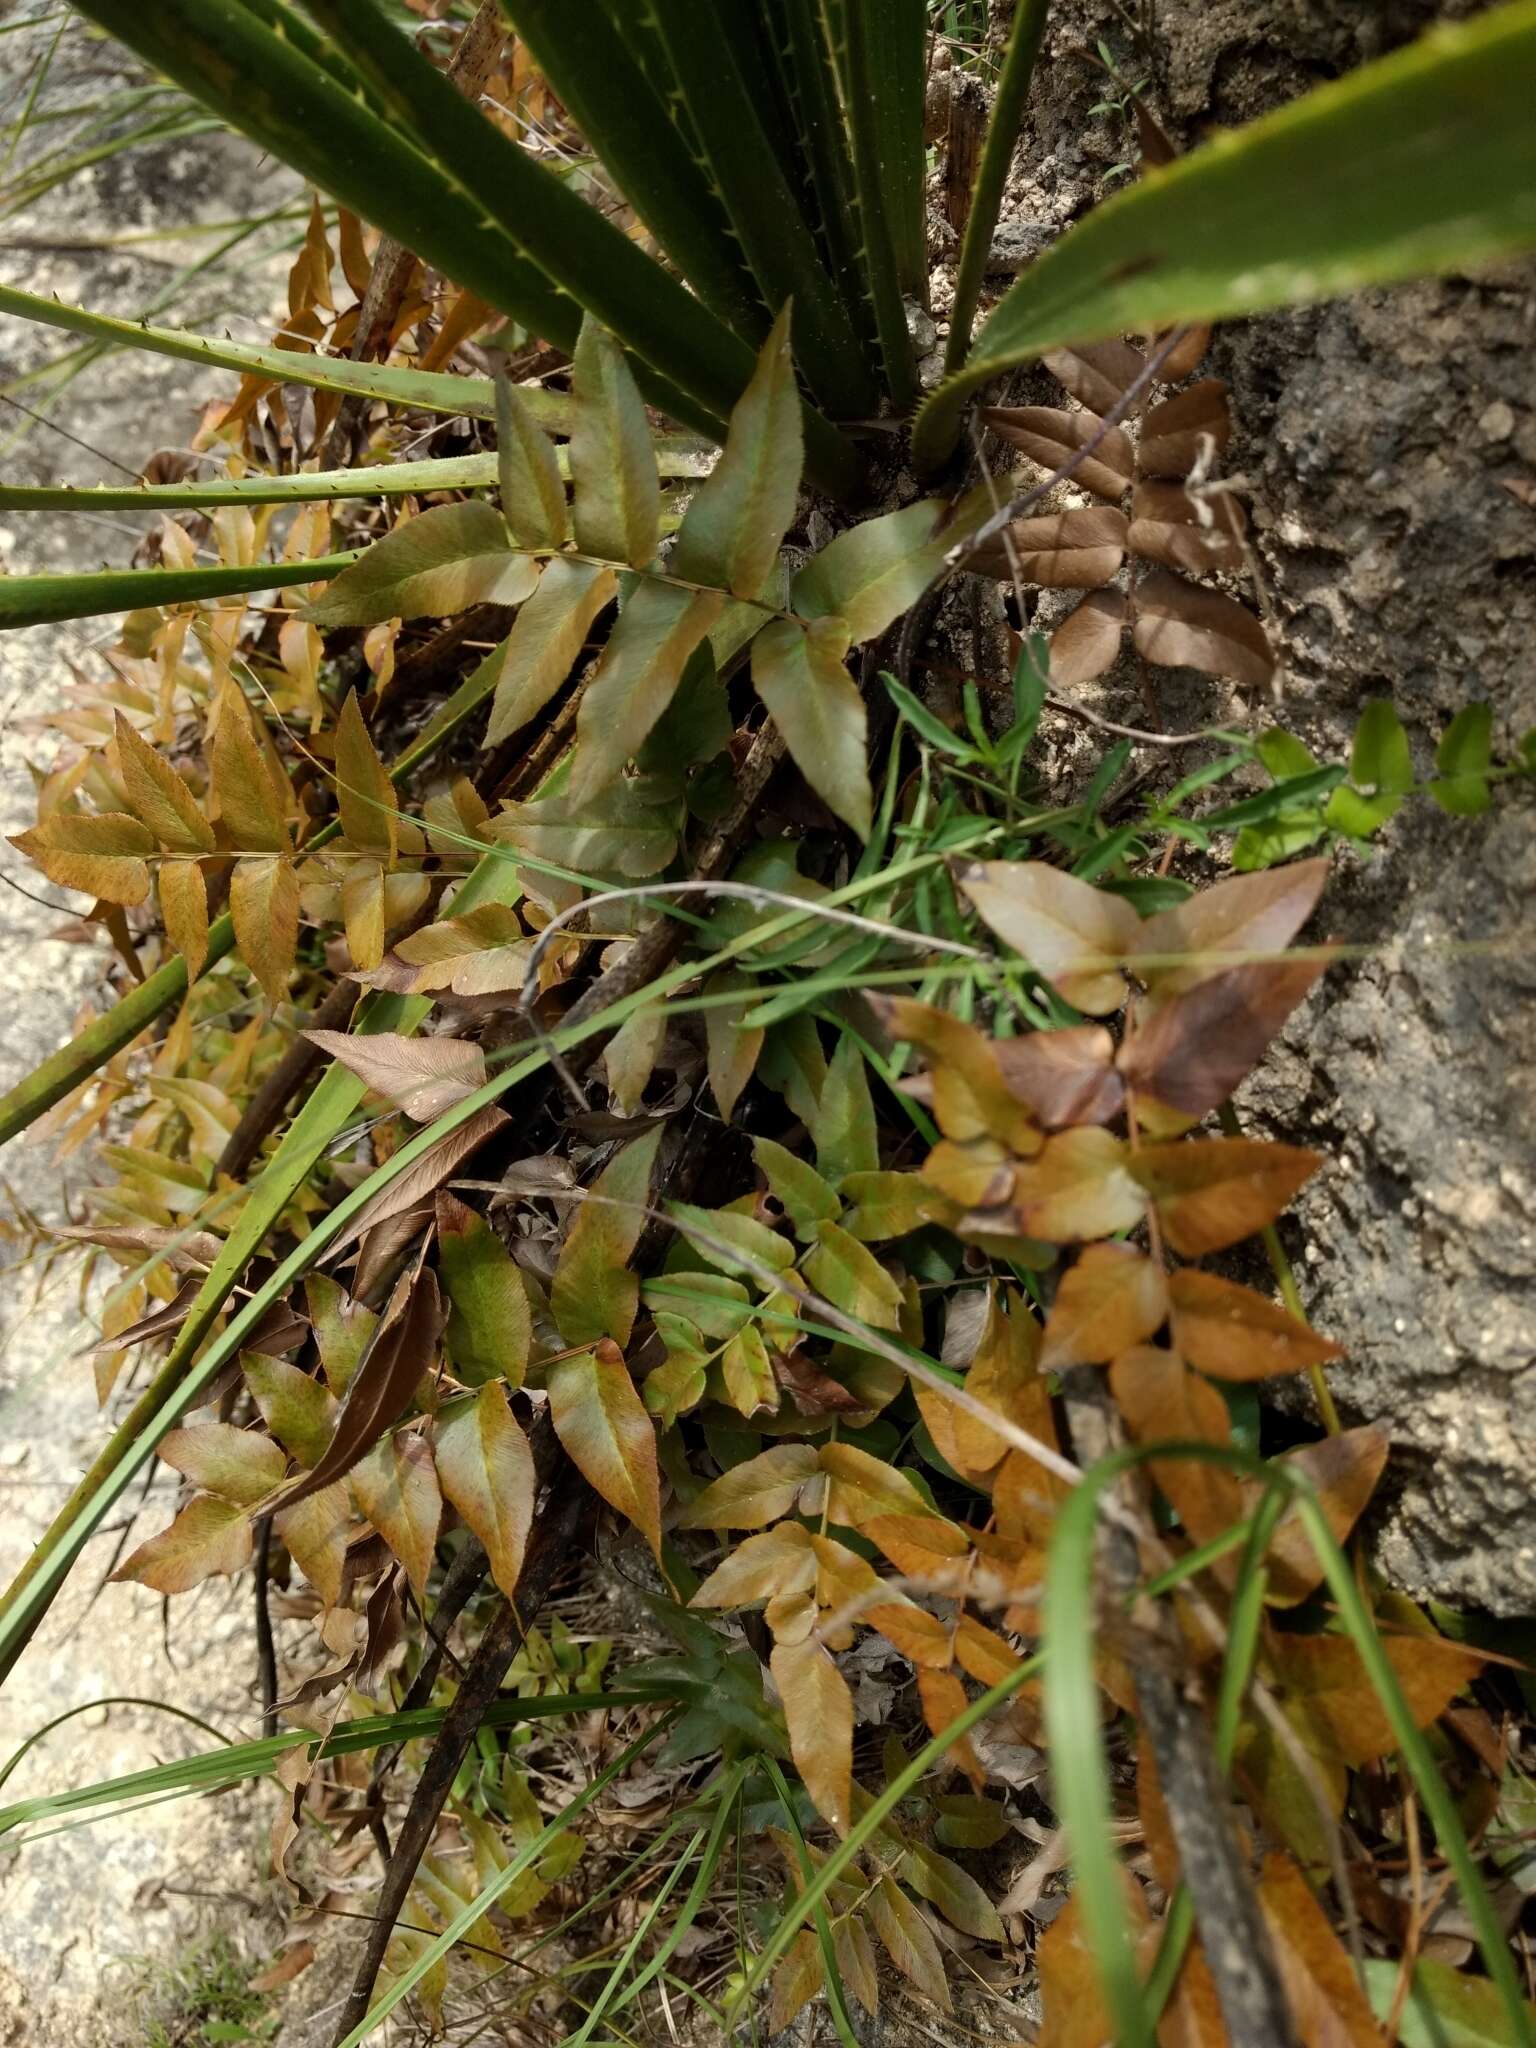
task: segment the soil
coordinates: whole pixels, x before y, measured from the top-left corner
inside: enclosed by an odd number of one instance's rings
[[[1341,858],[1318,923],[1369,956],[1331,970],[1246,1091],[1242,1112],[1275,1136],[1319,1146],[1330,1160],[1297,1204],[1285,1230],[1311,1315],[1349,1349],[1329,1378],[1346,1420],[1385,1424],[1394,1453],[1373,1529],[1381,1568],[1409,1592],[1511,1616],[1536,1608],[1536,1543],[1529,1507],[1536,1480],[1536,1005],[1531,923],[1536,896],[1536,802],[1529,784],[1503,784],[1484,818],[1447,818],[1424,797],[1409,801],[1368,859]],[[1170,730],[1221,720],[1287,726],[1324,759],[1343,759],[1363,703],[1390,695],[1409,730],[1419,774],[1431,773],[1436,740],[1457,709],[1477,699],[1492,704],[1495,759],[1536,723],[1536,507],[1504,486],[1536,487],[1536,265],[1522,263],[1231,325],[1217,335],[1205,370],[1228,379],[1237,427],[1225,464],[1245,489],[1284,656],[1275,704],[1253,703],[1193,672],[1158,673],[1159,706]],[[1154,73],[1147,98],[1179,144],[1256,115],[1472,6],[1314,4],[1314,0],[1216,0],[1158,7],[1150,67],[1114,9],[1091,0],[1058,0],[995,243],[993,289],[1107,191],[1135,143],[1115,117],[1090,113],[1108,83],[1077,54],[1105,39],[1127,79]],[[1128,664],[1087,697],[1104,715],[1142,724],[1146,707]],[[1071,732],[1059,739],[1064,770],[1091,749]]]
[[[1391,1491],[1374,1527],[1381,1566],[1407,1590],[1507,1614],[1536,1608],[1536,1545],[1528,1515],[1536,1463],[1536,986],[1529,932],[1536,868],[1530,786],[1503,785],[1484,819],[1448,819],[1419,798],[1388,827],[1372,860],[1342,859],[1322,923],[1369,954],[1332,970],[1245,1095],[1244,1114],[1275,1135],[1318,1144],[1330,1158],[1286,1229],[1311,1314],[1350,1348],[1331,1380],[1347,1419],[1380,1420],[1392,1433]],[[1536,268],[1517,266],[1236,325],[1217,337],[1209,368],[1230,380],[1238,426],[1227,467],[1244,478],[1285,656],[1278,704],[1245,704],[1205,678],[1175,673],[1160,685],[1168,725],[1277,718],[1327,758],[1340,756],[1367,697],[1392,695],[1426,770],[1440,729],[1464,702],[1490,701],[1498,754],[1536,722],[1536,510],[1502,486],[1536,479]],[[0,2042],[115,2039],[113,1954],[175,1953],[213,1920],[251,1930],[250,1893],[269,1911],[255,1802],[177,1805],[29,1847],[20,1865],[0,1861]],[[1276,105],[1441,19],[1479,12],[1464,0],[1162,0],[1156,11],[1150,101],[1181,144]],[[83,1589],[0,1696],[0,1753],[65,1707],[117,1692],[171,1700],[249,1734],[251,1649],[246,1603],[216,1595],[179,1615],[176,1645],[161,1645],[158,1603],[138,1588]],[[1108,0],[1058,0],[997,243],[995,288],[1106,191],[1135,146],[1115,117],[1089,112],[1107,83],[1074,53],[1104,38],[1132,77],[1150,69]],[[99,1431],[85,1365],[55,1366],[90,1337],[62,1286],[37,1310],[12,1280],[0,1384],[28,1395],[6,1418],[7,1568],[32,1540]],[[207,138],[154,151],[50,200],[9,229],[48,239],[249,209],[251,155]],[[167,362],[117,356],[71,391],[58,423],[134,466],[159,442],[184,442],[205,383]],[[6,1049],[6,1083],[67,1036],[102,955],[51,937],[63,915],[8,895],[4,923],[19,1025]],[[110,1707],[29,1758],[7,1796],[118,1771],[177,1751],[180,1735],[143,1708]],[[20,823],[36,740],[17,731],[92,637],[84,627],[8,636],[3,700],[8,800]],[[7,277],[115,312],[139,313],[167,273],[128,256],[9,251]],[[15,516],[0,535],[0,554],[17,570],[127,558],[124,535]],[[106,474],[96,458],[39,429],[5,463],[18,479],[87,481]],[[272,277],[198,287],[177,313],[191,326],[269,310]],[[24,1197],[56,1215],[67,1192],[44,1151],[20,1146],[4,1164]],[[58,352],[63,340],[7,323],[2,352],[8,373]],[[1129,672],[1112,675],[1090,701],[1110,715],[1143,722],[1140,684]],[[1085,744],[1069,731],[1051,741],[1069,774]],[[180,1897],[184,1891],[245,1895],[236,1906]]]

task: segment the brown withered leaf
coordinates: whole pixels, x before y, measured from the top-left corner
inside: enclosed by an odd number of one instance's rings
[[[771,1985],[768,2020],[771,2032],[776,2035],[788,2030],[805,2006],[821,1988],[824,1980],[824,1966],[818,1937],[815,1931],[805,1928],[795,1939],[774,1972]]]
[[[1141,921],[1128,901],[1043,862],[956,862],[951,870],[958,885],[989,928],[1076,1007],[1100,1016],[1117,1010],[1126,999],[1126,985],[1118,963],[1135,946]]]
[[[1154,1335],[1168,1315],[1168,1285],[1160,1268],[1135,1247],[1117,1243],[1089,1245],[1061,1280],[1046,1323],[1040,1361],[1042,1370],[1061,1371],[1075,1365],[1104,1363]]]
[[[1218,379],[1203,379],[1153,406],[1144,415],[1136,451],[1137,468],[1141,476],[1182,479],[1226,448],[1233,428],[1226,384]]]
[[[328,1030],[305,1030],[301,1035],[361,1078],[373,1093],[382,1095],[416,1122],[430,1122],[483,1085],[487,1077],[484,1054],[477,1044],[442,1036],[426,1038],[391,1033],[357,1034]]]
[[[1257,956],[1277,955],[1296,935],[1316,905],[1327,878],[1329,861],[1321,857],[1249,875],[1231,877],[1157,914],[1139,927],[1132,951],[1132,971],[1160,999]]]
[[[1115,1068],[1115,1043],[1102,1025],[1082,1025],[1054,1031],[1036,1031],[1011,1039],[994,1041],[993,1051],[1005,1083],[1047,1129],[1109,1122],[1123,1106],[1123,1084]]]
[[[1383,2036],[1349,1958],[1296,1862],[1280,1851],[1265,1857],[1259,1880],[1259,1900],[1275,1946],[1276,1958],[1298,2038],[1314,2048],[1380,2048]]]
[[[1334,1539],[1342,1545],[1371,1498],[1386,1464],[1391,1442],[1387,1431],[1374,1424],[1326,1437],[1285,1454],[1275,1461],[1304,1474],[1314,1489]],[[1308,1597],[1321,1581],[1324,1572],[1297,1507],[1293,1503],[1277,1523],[1266,1555],[1269,1601],[1275,1605],[1293,1605]],[[1261,1489],[1258,1481],[1244,1482],[1243,1487],[1250,1506],[1256,1506]]]
[[[1167,1242],[1183,1258],[1197,1258],[1232,1245],[1273,1221],[1324,1160],[1324,1155],[1308,1149],[1251,1139],[1191,1139],[1144,1146],[1127,1160],[1128,1173],[1151,1195]]]
[[[963,1682],[950,1671],[939,1671],[918,1667],[916,1681],[926,1724],[933,1735],[941,1736],[970,1704]],[[947,1762],[967,1775],[979,1794],[985,1783],[985,1774],[968,1736],[962,1736],[952,1742],[947,1752]]]
[[[1121,1354],[1110,1366],[1110,1381],[1114,1397],[1133,1436],[1141,1443],[1196,1442],[1226,1447],[1230,1441],[1230,1420],[1225,1402],[1214,1387],[1187,1369],[1177,1355],[1157,1347],[1141,1346]],[[1193,1541],[1204,1542],[1224,1533],[1243,1517],[1243,1497],[1236,1475],[1222,1466],[1202,1460],[1170,1457],[1151,1461],[1153,1478],[1180,1516]]]
[[[1116,507],[1102,506],[1016,519],[989,544],[967,558],[966,569],[1007,581],[1015,575],[1027,583],[1051,588],[1098,589],[1110,582],[1124,560],[1128,531],[1126,515]]]
[[[945,1590],[958,1583],[971,1549],[967,1531],[957,1525],[934,1516],[885,1515],[867,1518],[859,1532],[874,1542],[905,1577],[926,1582],[932,1590]]]
[[[1027,1110],[1007,1084],[999,1064],[999,1044],[949,1012],[910,999],[869,992],[865,1000],[890,1036],[918,1045],[930,1056],[925,1094],[946,1137],[961,1143],[985,1136],[1000,1140],[1015,1154],[1026,1156],[1039,1149],[1040,1137]],[[978,864],[957,877],[969,889],[988,890],[991,878]]]
[[[310,1471],[279,1503],[286,1510],[344,1476],[404,1412],[424,1374],[433,1366],[446,1317],[434,1274],[424,1268],[402,1286],[403,1292],[384,1319],[346,1388],[330,1443]]]
[[[858,1618],[876,1630],[917,1668],[947,1670],[954,1659],[950,1627],[927,1610],[906,1602],[884,1602],[864,1609]]]
[[[821,1370],[799,1345],[785,1354],[770,1349],[768,1356],[775,1380],[789,1395],[797,1411],[806,1416],[856,1412],[865,1405],[859,1396]]]
[[[199,1291],[199,1281],[190,1275],[179,1284],[171,1301],[157,1306],[128,1327],[85,1349],[81,1355],[91,1356],[120,1350],[170,1334],[179,1329]]]
[[[1007,1420],[1048,1441],[1052,1424],[1049,1393],[1039,1366],[1040,1329],[1018,1292],[1001,1288],[993,1298],[987,1320],[965,1377],[965,1391]],[[980,1475],[992,1471],[1006,1455],[1010,1446],[1002,1436],[934,1388],[915,1387],[918,1406],[942,1455],[963,1474]]]
[[[779,1642],[771,1653],[770,1668],[784,1709],[793,1760],[806,1789],[820,1814],[841,1834],[846,1833],[851,1819],[853,1702],[846,1682],[827,1651],[813,1637],[798,1643]]]
[[[1107,415],[1146,369],[1146,356],[1133,345],[1120,339],[1047,351],[1040,360],[1072,397],[1095,414]]]
[[[1300,1371],[1343,1355],[1341,1346],[1319,1335],[1278,1305],[1253,1290],[1208,1273],[1186,1268],[1176,1271],[1169,1282],[1174,1346],[1191,1366],[1225,1381],[1244,1381]]]
[[[1017,1165],[1005,1207],[968,1213],[956,1227],[962,1236],[1011,1231],[1057,1245],[1108,1237],[1137,1225],[1147,1208],[1135,1159],[1123,1141],[1098,1125],[1063,1131],[1047,1140],[1038,1158]]]
[[[1233,597],[1192,584],[1164,569],[1156,569],[1138,583],[1134,600],[1133,639],[1136,650],[1147,660],[1166,667],[1189,666],[1215,676],[1228,677],[1252,689],[1267,689],[1275,668],[1275,657],[1260,620]]]
[[[432,1198],[440,1185],[449,1178],[469,1156],[510,1121],[504,1111],[489,1103],[429,1148],[357,1213],[325,1254],[332,1261],[338,1254],[372,1229]]]
[[[1330,964],[1325,957],[1305,957],[1268,962],[1253,962],[1209,976],[1164,1001],[1136,1009],[1133,1027],[1115,1059],[1118,1074],[1138,1100],[1174,1112],[1174,1121],[1195,1121],[1227,1099],[1254,1065],[1290,1013]]]
[[[182,1232],[166,1225],[104,1223],[83,1225],[50,1225],[48,1236],[86,1243],[131,1256],[134,1264],[155,1254],[162,1254],[164,1263],[174,1272],[206,1271],[218,1256],[222,1241],[213,1231]]]
[[[208,1577],[234,1575],[251,1559],[252,1536],[246,1509],[234,1502],[198,1493],[180,1511],[168,1527],[139,1546],[111,1575],[112,1582],[135,1581],[166,1595],[188,1591]]]
[[[1161,365],[1160,376],[1163,382],[1178,383],[1194,373],[1204,359],[1210,345],[1212,330],[1209,324],[1194,323],[1190,325],[1174,343]],[[1152,350],[1158,349],[1168,338],[1168,330],[1150,337]]]
[[[1039,1942],[1036,1957],[1045,2018],[1034,2048],[1095,2048],[1116,2038],[1117,2027],[1104,1999],[1099,1962],[1083,1928],[1078,1900],[1075,1895],[1052,1921]],[[1127,1871],[1120,1873],[1130,1927],[1136,1940],[1138,1972],[1144,1974],[1152,1962],[1148,1943],[1149,1911],[1141,1888]]]
[[[1356,1769],[1394,1751],[1397,1745],[1387,1715],[1354,1642],[1346,1636],[1274,1634],[1269,1638],[1272,1661],[1284,1701],[1320,1756]],[[1382,1645],[1417,1727],[1432,1723],[1482,1669],[1486,1660],[1473,1650],[1433,1635],[1382,1635]]]
[[[1215,491],[1195,497],[1183,484],[1145,480],[1135,486],[1127,544],[1132,555],[1193,576],[1215,571],[1240,571],[1246,562],[1241,540],[1247,525],[1241,504],[1230,491]]]
[[[442,1500],[431,1447],[418,1430],[406,1430],[382,1439],[350,1470],[350,1484],[359,1509],[403,1565],[419,1600],[424,1600],[442,1512]]]
[[[1100,591],[1085,598],[1056,629],[1050,640],[1048,678],[1051,687],[1061,689],[1091,681],[1105,674],[1120,656],[1124,631],[1129,616],[1128,599],[1119,591]]]
[[[788,1443],[775,1446],[729,1469],[707,1487],[679,1518],[678,1527],[693,1529],[759,1529],[781,1518],[798,1505],[807,1513],[814,1512],[809,1492],[822,1490],[822,1469],[816,1448],[805,1443]]]
[[[1092,414],[1045,407],[984,408],[983,418],[1005,442],[1020,449],[1034,462],[1052,474],[1062,469],[1087,445],[1101,435],[1103,422]],[[1072,472],[1071,482],[1102,498],[1118,501],[1129,488],[1135,471],[1135,451],[1129,438],[1120,427],[1111,427],[1098,439],[1092,454],[1083,458]]]
[[[862,1921],[849,1912],[832,1923],[834,1953],[838,1973],[857,1998],[865,2011],[873,2017],[879,2013],[879,1979],[873,1944],[868,1930]]]

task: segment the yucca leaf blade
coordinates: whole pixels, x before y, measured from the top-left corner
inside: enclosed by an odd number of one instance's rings
[[[1518,0],[1464,24],[1447,27],[1232,133],[1222,134],[1102,205],[1032,266],[990,316],[964,369],[930,396],[915,426],[914,457],[928,469],[943,461],[956,440],[964,402],[979,386],[1053,347],[1184,322],[1233,317],[1466,266],[1536,244],[1536,0]]]

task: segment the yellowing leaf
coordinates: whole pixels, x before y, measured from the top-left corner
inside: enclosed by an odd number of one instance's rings
[[[114,719],[114,735],[124,789],[130,809],[163,848],[176,853],[192,854],[213,852],[215,837],[194,794],[176,770],[145,742],[119,711]]]
[[[858,1618],[880,1632],[913,1665],[946,1670],[954,1659],[950,1628],[936,1616],[917,1606],[892,1602],[866,1607]]]
[[[252,732],[244,705],[228,694],[219,706],[211,747],[212,793],[231,846],[245,853],[287,853],[293,845],[287,822],[288,794],[278,783],[272,763]]]
[[[1111,1013],[1123,1004],[1127,990],[1117,962],[1134,947],[1140,921],[1128,902],[1043,862],[995,862],[964,865],[957,871],[957,883],[988,926],[1073,1005],[1094,1015]]]
[[[853,1701],[847,1685],[827,1651],[813,1637],[798,1643],[777,1642],[769,1663],[784,1709],[794,1764],[817,1810],[841,1835],[849,1827],[852,1784]]]
[[[516,910],[505,904],[483,903],[466,912],[423,927],[396,942],[392,957],[413,969],[409,992],[432,992],[446,988],[461,996],[492,994],[521,986],[526,974],[530,941]]]
[[[1101,1127],[1085,1126],[1061,1132],[1047,1139],[1038,1156],[1016,1167],[1007,1206],[996,1210],[978,1210],[961,1224],[963,1234],[1006,1228],[1055,1244],[1106,1237],[1135,1226],[1144,1214],[1146,1201],[1135,1174],[1136,1158],[1123,1141]]]
[[[240,1356],[246,1384],[268,1428],[281,1445],[302,1465],[309,1467],[316,1463],[334,1434],[337,1402],[325,1386],[287,1361],[250,1351]]]
[[[267,1437],[219,1421],[170,1430],[160,1443],[158,1455],[201,1490],[246,1509],[261,1499],[282,1481],[287,1463],[280,1448]]]
[[[347,692],[335,734],[335,782],[342,829],[349,843],[359,851],[374,853],[391,866],[397,853],[396,796],[388,774],[364,722],[354,689]]]
[[[725,601],[718,592],[697,592],[649,578],[633,588],[609,635],[601,663],[583,693],[577,717],[577,745],[568,785],[569,801],[578,806],[589,802],[617,778],[626,761],[635,755],[672,700],[690,656],[719,617]]]
[[[273,1518],[274,1532],[326,1604],[335,1605],[341,1597],[346,1550],[354,1527],[346,1484],[338,1481],[291,1507],[278,1511]]]
[[[935,1515],[879,1515],[866,1518],[860,1526],[860,1533],[875,1543],[907,1579],[926,1580],[934,1591],[948,1590],[959,1583],[958,1571],[970,1554],[969,1538],[963,1529]]]
[[[360,1510],[402,1564],[419,1599],[424,1599],[434,1554],[442,1503],[431,1449],[419,1431],[409,1430],[385,1438],[350,1469],[350,1484]]]
[[[1139,1442],[1202,1442],[1225,1447],[1231,1439],[1227,1406],[1214,1387],[1188,1370],[1175,1354],[1155,1347],[1141,1346],[1122,1353],[1109,1368],[1114,1397],[1130,1430]],[[1156,1482],[1178,1512],[1194,1542],[1205,1542],[1225,1532],[1244,1517],[1243,1496],[1236,1474],[1216,1463],[1188,1458],[1152,1460],[1151,1469]]]
[[[520,604],[534,592],[540,572],[535,560],[509,549],[506,528],[497,509],[482,499],[432,507],[394,528],[333,580],[323,595],[301,615],[319,628],[378,624],[389,619],[449,615],[481,603]]]
[[[495,664],[496,682],[485,744],[492,747],[531,721],[563,684],[581,652],[594,621],[617,592],[617,578],[612,570],[598,564],[556,558],[548,562],[536,591],[519,612],[509,635],[486,659],[486,669]]]
[[[155,843],[150,833],[135,819],[124,813],[91,814],[56,811],[36,828],[11,836],[11,842],[59,886],[84,891],[104,902],[132,908],[149,895],[149,872],[143,856],[154,852]]]
[[[898,1971],[912,1982],[923,1995],[947,2013],[951,2008],[947,1975],[937,1939],[920,1909],[910,1901],[890,1877],[882,1877],[869,1895],[865,1907],[870,1924]]]
[[[240,953],[259,983],[270,1004],[277,1005],[286,995],[297,946],[299,911],[299,887],[290,862],[281,858],[243,859],[235,863],[230,883],[230,906]]]
[[[518,543],[529,548],[560,547],[568,535],[568,518],[564,487],[553,443],[536,421],[529,403],[510,378],[503,374],[495,377],[495,391],[499,492],[504,521]]]
[[[513,1258],[487,1221],[455,1197],[440,1188],[436,1200],[440,1277],[450,1303],[446,1338],[457,1375],[470,1386],[504,1378],[513,1390],[522,1384],[531,1344],[531,1311],[526,1288]]]
[[[739,1413],[749,1418],[764,1409],[776,1410],[779,1404],[778,1386],[761,1333],[754,1323],[746,1323],[730,1337],[721,1356],[720,1364],[728,1398]]]
[[[666,1034],[668,1020],[663,1006],[637,1008],[608,1042],[602,1055],[607,1084],[621,1116],[634,1117],[639,1111]]]
[[[1346,1636],[1289,1634],[1272,1638],[1273,1664],[1283,1699],[1320,1757],[1357,1768],[1397,1750],[1391,1725],[1355,1644]],[[1415,1725],[1423,1727],[1436,1720],[1475,1677],[1485,1661],[1474,1652],[1435,1636],[1382,1636],[1382,1648],[1393,1669]]]
[[[327,1385],[338,1399],[346,1393],[371,1342],[378,1323],[378,1316],[364,1305],[350,1300],[341,1285],[325,1273],[311,1272],[305,1283],[306,1306],[312,1323]]]
[[[787,620],[773,620],[759,632],[752,646],[752,681],[798,768],[832,811],[866,839],[870,831],[873,801],[867,765],[867,715],[864,700],[844,663],[851,639],[847,620],[834,614],[803,625]]]
[[[603,1498],[638,1528],[660,1561],[660,1491],[654,1428],[616,1345],[604,1339],[595,1350],[550,1365],[547,1380],[552,1422],[563,1447],[586,1479]]]
[[[839,1184],[838,1195],[852,1206],[843,1217],[843,1228],[860,1242],[875,1243],[906,1235],[930,1222],[948,1223],[954,1220],[953,1207],[915,1172],[877,1170],[847,1174]]]
[[[625,1266],[646,1222],[644,1209],[662,1128],[660,1124],[620,1151],[594,1183],[590,1197],[575,1210],[557,1265],[550,1293],[551,1309],[562,1336],[568,1344],[587,1344],[607,1335],[620,1345],[628,1342],[638,1302],[639,1281]]]
[[[1222,1380],[1244,1381],[1300,1371],[1343,1355],[1341,1346],[1321,1336],[1264,1296],[1215,1275],[1181,1268],[1169,1282],[1175,1347],[1191,1365]]]
[[[705,1489],[679,1519],[679,1527],[695,1529],[760,1529],[791,1512],[804,1490],[820,1484],[821,1466],[816,1448],[799,1442],[775,1446],[729,1469]]]
[[[1323,1162],[1321,1153],[1283,1144],[1244,1139],[1203,1139],[1143,1146],[1129,1161],[1129,1172],[1153,1198],[1166,1239],[1173,1250],[1185,1258],[1197,1258],[1235,1243],[1273,1221]]]
[[[761,598],[777,560],[778,550],[795,513],[802,460],[802,430],[800,402],[790,349],[790,309],[784,308],[763,346],[752,376],[731,414],[725,446],[715,468],[695,493],[684,516],[671,564],[672,572],[684,580],[724,588],[744,599]]]
[[[1041,1375],[1039,1360],[1040,1331],[1019,1294],[1001,1289],[991,1302],[982,1335],[966,1376],[965,1391],[1008,1420],[1051,1445],[1055,1440],[1048,1385]],[[961,1473],[985,1474],[993,1470],[1007,1454],[1008,1444],[999,1434],[936,1389],[915,1388],[917,1403],[942,1455]]]
[[[688,1604],[695,1607],[739,1607],[807,1590],[815,1582],[818,1566],[808,1530],[801,1523],[792,1521],[750,1536],[736,1546],[703,1582]]]
[[[378,861],[366,860],[348,861],[340,892],[342,914],[351,964],[362,973],[371,973],[383,958],[386,924],[385,875]]]
[[[200,867],[193,860],[162,860],[156,877],[161,911],[168,941],[184,959],[189,983],[197,978],[207,957],[209,921],[206,886]]]
[[[911,1480],[892,1466],[850,1443],[824,1443],[819,1452],[819,1464],[830,1480],[829,1519],[854,1529],[875,1516],[927,1515],[933,1511]]]
[[[753,1140],[754,1160],[768,1183],[769,1192],[782,1207],[796,1233],[803,1240],[814,1239],[817,1223],[837,1218],[840,1208],[838,1196],[830,1184],[807,1162],[775,1141],[760,1137]]]
[[[819,1224],[816,1244],[801,1263],[805,1280],[832,1304],[869,1326],[894,1330],[899,1328],[902,1297],[899,1285],[866,1247],[834,1222]]]
[[[767,1268],[774,1272],[784,1271],[794,1263],[794,1249],[783,1236],[751,1217],[729,1210],[707,1211],[690,1204],[673,1201],[667,1207],[690,1242],[710,1264],[731,1275],[743,1274],[761,1283],[761,1274],[753,1268]]]
[[[577,548],[584,553],[643,569],[653,560],[659,540],[660,486],[645,409],[622,350],[612,336],[588,315],[583,321],[574,358],[574,410],[568,456],[574,489],[574,519]]]
[[[1313,1487],[1335,1540],[1342,1544],[1369,1501],[1385,1467],[1391,1443],[1387,1430],[1371,1425],[1332,1435],[1287,1453],[1276,1461],[1302,1473]],[[1275,1527],[1266,1556],[1269,1601],[1276,1605],[1294,1604],[1307,1597],[1322,1580],[1323,1568],[1296,1505],[1291,1505]],[[1259,1482],[1245,1482],[1245,1494],[1256,1500]]]
[[[139,1546],[111,1576],[113,1581],[136,1581],[166,1595],[187,1591],[209,1577],[234,1575],[251,1559],[252,1538],[245,1508],[207,1494],[195,1496],[177,1515],[168,1528]]]
[[[708,1078],[722,1117],[729,1123],[737,1102],[755,1068],[766,1035],[761,1027],[742,1028],[740,1020],[754,999],[757,985],[753,978],[728,967],[709,977],[702,992],[711,998],[739,989],[744,993],[741,1003],[711,1007],[704,1012]]]
[[[1103,1363],[1154,1335],[1168,1315],[1168,1287],[1161,1269],[1136,1248],[1122,1244],[1097,1244],[1088,1246],[1061,1280],[1044,1331],[1041,1368],[1054,1372],[1085,1363]]]
[[[434,1445],[438,1478],[443,1492],[485,1548],[494,1581],[509,1600],[515,1599],[532,1519],[537,1485],[531,1450],[500,1385],[488,1382],[471,1398],[446,1404],[434,1422]]]

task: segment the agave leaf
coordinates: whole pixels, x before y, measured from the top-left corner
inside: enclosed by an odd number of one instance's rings
[[[226,566],[190,569],[120,570],[0,577],[0,631],[120,612],[203,601],[330,579],[361,560],[357,550],[297,562]]]

